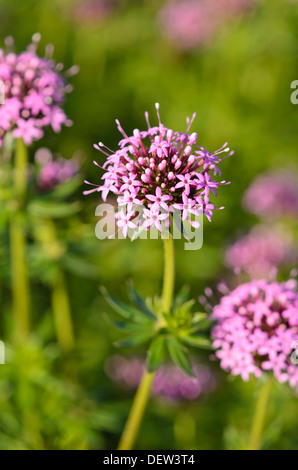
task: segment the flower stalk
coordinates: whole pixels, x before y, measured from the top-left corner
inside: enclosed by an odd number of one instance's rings
[[[271,389],[272,385],[272,379],[268,379],[263,385],[259,393],[256,406],[251,432],[250,442],[248,450],[260,450],[262,445],[262,439],[264,427],[265,418]]]
[[[156,373],[149,373],[145,370],[143,375],[134,400],[126,425],[119,444],[118,450],[130,450],[132,449],[139,430],[140,426],[150,395],[151,387]]]
[[[59,345],[63,351],[68,352],[72,351],[75,347],[75,343],[72,320],[70,304],[65,280],[65,276],[63,272],[60,268],[56,275],[52,290],[52,306],[57,337]]]
[[[162,298],[162,307],[164,313],[169,313],[171,309],[174,291],[175,266],[174,251],[174,243],[173,238],[169,236],[170,237],[163,240],[164,244],[164,278]]]
[[[134,445],[150,395],[152,384],[155,376],[155,372],[149,373],[145,370],[136,394],[129,416],[118,447],[118,450],[131,450]],[[163,313],[170,313],[173,300],[175,271],[174,254],[174,243],[172,238],[164,239],[164,252],[165,256],[163,288],[162,295],[162,301]]]
[[[10,222],[11,258],[11,274],[12,282],[13,309],[15,317],[15,340],[20,341],[25,340],[30,331],[30,291],[28,275],[28,268],[26,258],[26,240],[23,215],[21,210],[25,202],[27,185],[27,174],[28,150],[22,139],[15,140],[15,193],[17,204],[17,210],[13,215]]]

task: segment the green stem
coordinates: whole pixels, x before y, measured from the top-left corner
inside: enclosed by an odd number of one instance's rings
[[[23,215],[20,211],[25,201],[27,185],[27,174],[28,152],[26,147],[22,139],[16,140],[15,157],[15,193],[18,211],[14,213],[11,219],[10,226],[11,256],[11,271],[12,283],[13,309],[15,317],[15,333],[16,339],[22,341],[26,339],[30,331],[30,292],[28,274],[28,269],[26,259],[26,239]]]
[[[145,410],[148,400],[149,400],[151,388],[155,374],[153,373],[149,373],[145,371],[143,375],[142,379],[139,385],[127,422],[118,447],[118,450],[131,450],[134,444]]]
[[[249,450],[260,450],[262,443],[262,437],[264,426],[266,411],[268,404],[271,387],[272,383],[271,379],[268,379],[264,384],[261,389],[258,398],[255,412],[252,425],[250,441]]]
[[[57,274],[53,287],[52,294],[52,305],[55,324],[58,341],[60,346],[63,351],[68,352],[74,349],[75,343],[72,321],[70,304],[65,279],[64,273],[60,270]]]
[[[145,370],[136,394],[129,416],[118,447],[118,450],[130,450],[133,448],[149,398],[152,384],[156,373],[149,373]],[[162,297],[163,312],[168,314],[171,310],[174,290],[174,246],[172,238],[164,241],[165,260],[164,279]]]
[[[171,310],[174,291],[175,268],[174,251],[174,245],[173,238],[164,239],[164,253],[165,257],[164,270],[164,278],[162,298],[162,305],[164,313],[169,313]]]

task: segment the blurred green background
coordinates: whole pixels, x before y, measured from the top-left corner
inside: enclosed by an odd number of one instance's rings
[[[163,265],[162,245],[160,241],[96,240],[94,233],[97,197],[82,197],[84,178],[98,183],[100,174],[91,161],[101,158],[92,144],[101,141],[115,149],[120,138],[114,122],[117,117],[128,134],[135,128],[145,129],[144,111],[149,110],[152,123],[155,119],[154,102],[160,102],[162,122],[176,130],[185,130],[185,117],[197,112],[193,130],[198,132],[200,144],[213,151],[227,141],[236,154],[222,164],[223,178],[233,183],[220,189],[216,205],[227,209],[215,213],[212,223],[204,222],[204,246],[198,251],[184,251],[183,241],[176,241],[177,289],[187,283],[195,300],[207,286],[212,286],[227,275],[223,262],[224,249],[230,239],[254,226],[258,219],[242,210],[241,199],[244,191],[258,174],[271,168],[291,167],[297,160],[298,107],[290,103],[291,81],[298,79],[298,2],[287,0],[258,0],[244,13],[219,25],[208,44],[186,51],[179,50],[163,33],[158,21],[158,15],[163,3],[159,0],[120,0],[106,17],[78,18],[74,13],[78,2],[67,0],[0,0],[0,28],[2,46],[6,36],[14,36],[16,52],[24,50],[37,30],[43,35],[38,52],[42,55],[45,44],[52,43],[55,48],[54,58],[67,67],[78,64],[81,72],[70,80],[75,90],[67,97],[65,111],[75,124],[57,135],[50,132],[30,149],[31,162],[38,147],[47,147],[69,159],[78,149],[84,156],[82,167],[82,184],[76,195],[82,210],[73,218],[60,219],[56,224],[57,241],[64,255],[50,254],[46,245],[31,238],[29,249],[29,265],[32,285],[33,333],[27,344],[16,347],[11,340],[12,321],[7,252],[0,247],[1,308],[0,337],[6,344],[6,365],[0,366],[0,449],[115,449],[131,403],[133,392],[121,389],[107,377],[104,368],[106,358],[118,351],[111,344],[120,337],[104,320],[103,312],[111,313],[97,289],[102,284],[123,300],[127,297],[125,280],[132,277],[143,296],[154,295],[160,291]],[[258,383],[252,380],[247,384],[222,372],[215,361],[211,366],[217,376],[218,386],[208,397],[176,404],[153,398],[136,446],[141,449],[243,449],[247,441]],[[276,384],[269,408],[264,448],[298,449],[297,399],[290,388]],[[56,344],[51,307],[49,281],[57,265],[63,266],[77,343],[74,352],[65,355]],[[208,354],[196,354],[199,361],[208,362]],[[134,354],[144,355],[144,349],[138,348]]]

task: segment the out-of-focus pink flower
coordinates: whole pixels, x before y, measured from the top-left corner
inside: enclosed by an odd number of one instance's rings
[[[116,0],[79,0],[73,7],[72,5],[73,16],[76,21],[81,24],[90,23],[96,23],[108,17],[112,13],[115,8],[116,4]]]
[[[75,176],[79,171],[79,166],[78,161],[74,158],[68,160],[60,157],[54,160],[52,153],[46,148],[41,148],[36,152],[35,157],[35,161],[38,167],[37,174],[37,183],[39,188],[43,190],[49,190],[60,184],[69,180]]]
[[[249,234],[244,236],[239,239],[232,245],[228,248],[225,254],[225,259],[227,266],[232,267],[236,272],[243,270],[247,272],[252,278],[260,278],[267,277],[274,273],[280,266],[297,261],[297,252],[291,234],[282,227],[271,227],[264,225],[260,225],[253,228]]]
[[[277,219],[283,216],[297,217],[298,213],[298,176],[295,172],[285,169],[281,169],[279,170],[271,171],[258,176],[245,193],[243,200],[243,204],[246,209],[260,217],[270,219]]]
[[[293,354],[297,348],[298,330],[298,297],[296,281],[290,280],[285,283],[269,282],[265,280],[259,280],[240,285],[234,290],[221,298],[220,303],[214,307],[212,317],[217,322],[212,331],[213,347],[217,350],[216,355],[220,360],[221,367],[235,375],[240,375],[245,382],[251,374],[258,378],[262,376],[265,371],[271,371],[280,383],[289,382],[290,386],[298,390],[298,368],[292,359]]]
[[[27,145],[42,138],[44,126],[51,125],[55,132],[60,132],[62,124],[72,125],[61,108],[66,93],[70,91],[63,76],[60,73],[62,64],[56,65],[52,60],[39,57],[36,53],[37,46],[40,39],[40,34],[34,34],[32,43],[28,47],[26,51],[18,55],[13,52],[5,52],[0,49],[0,79],[4,84],[4,104],[0,105],[0,147],[3,143],[3,138],[8,131],[12,131],[15,138],[22,138]],[[75,67],[70,70],[70,74],[77,72]],[[9,44],[13,43],[10,38]]]
[[[193,368],[195,377],[191,378],[183,373],[179,368],[171,364],[167,364],[163,366],[157,371],[152,388],[152,395],[161,396],[173,401],[186,400],[193,400],[204,394],[211,392],[216,387],[216,379],[214,373],[205,365],[194,363]],[[109,377],[121,385],[130,389],[134,389],[138,387],[140,381],[145,368],[145,361],[139,357],[126,358],[120,355],[116,355],[111,357],[107,360],[105,369]]]
[[[168,38],[173,41],[178,48],[186,50],[208,43],[215,33],[225,21],[238,15],[246,12],[253,4],[255,0],[175,0],[173,1],[169,0],[163,7],[160,12],[159,19],[161,29]]]

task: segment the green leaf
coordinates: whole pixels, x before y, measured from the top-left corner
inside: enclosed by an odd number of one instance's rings
[[[110,316],[106,314],[103,314],[104,318],[107,322],[110,325],[116,329],[125,332],[132,332],[130,333],[142,332],[140,333],[148,332],[148,329],[152,329],[154,328],[152,323],[136,323],[116,321],[110,318]]]
[[[82,182],[80,178],[72,178],[72,179],[61,184],[55,187],[51,192],[50,197],[53,198],[61,199],[65,199],[73,194],[82,184]]]
[[[125,303],[121,301],[110,295],[104,287],[101,287],[100,289],[102,293],[106,300],[113,309],[126,319],[142,323],[146,322],[147,323],[148,322],[148,318],[142,314],[142,313]]]
[[[190,289],[189,286],[183,286],[176,296],[175,299],[175,306],[180,305],[186,302],[188,298]]]
[[[66,269],[75,274],[89,278],[98,278],[99,270],[98,266],[78,257],[78,256],[71,254],[67,254],[63,256],[62,261]]]
[[[150,340],[155,333],[153,329],[151,331],[135,333],[128,337],[122,340],[118,341],[114,343],[114,346],[119,347],[125,347],[123,348],[137,346],[142,344]]]
[[[165,336],[161,335],[155,338],[152,342],[149,348],[147,358],[147,368],[148,372],[153,372],[157,370],[160,366],[163,361],[165,353]]]
[[[204,320],[208,317],[206,313],[196,312],[193,316],[192,320],[194,324],[195,323],[198,323]]]
[[[28,206],[28,211],[32,216],[40,218],[61,218],[68,217],[77,213],[81,209],[81,205],[77,202],[71,203],[56,202],[45,200],[36,200],[31,202]]]
[[[167,345],[169,353],[174,363],[180,368],[188,375],[191,377],[194,377],[189,359],[183,350],[183,348],[176,339],[172,337],[168,337],[167,340]]]
[[[130,295],[132,300],[141,312],[142,311],[148,318],[152,319],[156,319],[156,317],[154,314],[148,307],[143,299],[136,290],[133,285],[131,281],[127,284],[129,285],[129,289]]]
[[[211,323],[210,322],[208,319],[197,324],[190,328],[189,333],[189,334],[193,334],[199,331],[203,332],[210,328]]]
[[[189,345],[199,348],[204,349],[208,349],[212,350],[212,346],[210,341],[208,338],[200,336],[188,335],[180,335],[180,338],[181,340]]]
[[[178,310],[180,315],[184,315],[189,314],[192,308],[195,303],[195,300],[193,299],[191,299],[189,300],[183,304],[179,306],[177,310]]]

